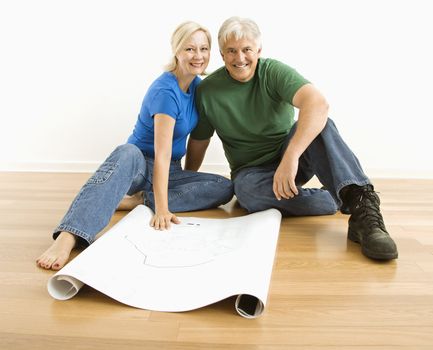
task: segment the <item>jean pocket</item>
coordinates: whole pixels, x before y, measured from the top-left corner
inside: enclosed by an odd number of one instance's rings
[[[118,164],[113,162],[104,162],[96,171],[90,178],[88,181],[89,184],[101,184],[106,182],[110,177],[116,168],[117,168]]]

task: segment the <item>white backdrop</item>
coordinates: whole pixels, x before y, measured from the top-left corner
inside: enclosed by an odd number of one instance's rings
[[[58,0],[0,0],[0,119],[0,170],[53,171],[93,171],[115,146],[125,142],[133,127],[146,89],[159,74],[170,55],[169,38],[178,23],[190,19],[202,23],[211,30],[214,39],[210,71],[222,65],[216,42],[217,29],[226,18],[235,15],[252,18],[259,24],[263,35],[263,57],[276,58],[294,67],[322,91],[331,105],[331,116],[371,177],[416,177],[433,178],[431,122],[433,115],[432,110],[433,14],[428,0],[370,0],[348,1],[340,0],[312,1],[208,1]],[[205,170],[229,173],[219,141],[213,140],[204,165]]]

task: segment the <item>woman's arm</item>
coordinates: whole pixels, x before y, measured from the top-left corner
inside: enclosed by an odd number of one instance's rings
[[[180,223],[179,219],[168,210],[168,186],[169,170],[172,152],[172,141],[175,123],[174,119],[168,115],[164,114],[156,114],[154,117],[155,138],[154,139],[154,162],[153,185],[153,189],[155,197],[155,213],[150,223],[151,226],[158,230],[169,229],[171,222],[176,223]]]

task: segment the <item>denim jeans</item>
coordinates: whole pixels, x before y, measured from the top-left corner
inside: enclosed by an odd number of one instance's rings
[[[137,146],[130,144],[125,144],[116,148],[80,190],[60,224],[54,231],[53,238],[56,238],[61,231],[67,231],[81,238],[80,243],[90,244],[95,240],[95,236],[108,224],[118,205],[126,193],[130,195],[144,190],[144,203],[154,210],[155,205],[152,181],[153,177],[153,159],[145,156]],[[170,212],[192,211],[216,207],[229,201],[233,196],[233,185],[231,181],[219,175],[183,170],[180,161],[171,161],[169,172],[168,195],[168,204]]]
[[[326,126],[322,131],[312,142],[301,156],[299,160],[298,172],[295,180],[299,194],[289,199],[277,200],[273,192],[273,177],[279,163],[258,166],[241,169],[233,180],[236,196],[241,206],[250,212],[254,212],[272,208],[279,209],[284,216],[324,215],[333,214],[341,207],[342,203],[339,193],[342,188],[351,184],[356,184],[361,186],[371,183],[365,175],[357,158],[343,140],[332,120],[328,119]],[[301,187],[315,175],[327,190]],[[296,122],[285,140],[284,152],[296,129]]]

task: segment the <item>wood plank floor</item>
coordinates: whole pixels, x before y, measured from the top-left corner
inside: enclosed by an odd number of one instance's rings
[[[74,196],[87,178],[88,174],[16,173],[0,173],[0,349],[251,349],[255,350],[288,349],[381,349],[433,349],[433,180],[376,180],[376,189],[381,193],[382,209],[388,229],[397,242],[400,256],[398,260],[385,263],[374,262],[361,255],[359,246],[346,240],[348,216],[340,214],[319,217],[283,218],[267,306],[264,314],[256,320],[248,320],[236,315],[233,298],[193,311],[181,313],[163,313],[137,309],[123,305],[87,287],[83,288],[75,298],[63,302],[52,299],[46,289],[47,280],[54,273],[37,268],[34,259],[51,244],[50,232],[62,217]],[[233,201],[222,208],[182,215],[221,218],[244,215],[244,211]],[[127,212],[117,212],[109,225],[116,223]]]

